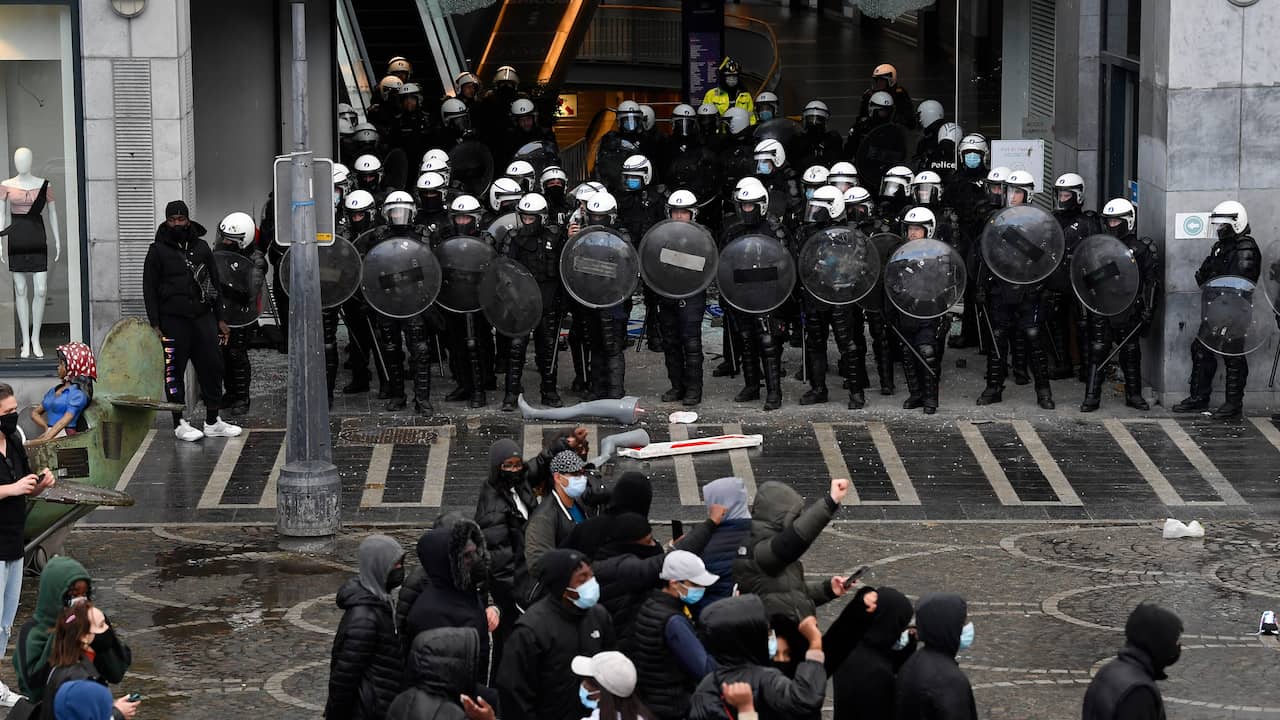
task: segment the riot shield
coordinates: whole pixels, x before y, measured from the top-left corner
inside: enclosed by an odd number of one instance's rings
[[[801,283],[812,296],[825,303],[838,306],[851,304],[863,299],[874,289],[880,276],[881,261],[876,249],[859,229],[844,226],[833,226],[810,234],[801,249],[797,263],[797,274]]]
[[[449,153],[450,176],[452,181],[460,184],[466,193],[482,198],[494,177],[494,161],[489,147],[481,142],[470,140],[464,140],[455,146]]]
[[[518,213],[512,212],[500,216],[491,223],[487,230],[488,234],[493,238],[493,243],[494,247],[500,249],[506,247],[508,240],[512,233],[519,229],[521,221]]]
[[[479,290],[482,312],[494,329],[507,337],[518,338],[526,336],[537,326],[542,314],[542,297],[538,283],[526,268],[510,258],[498,257],[491,262],[480,281]]]
[[[262,304],[263,276],[256,270],[253,259],[235,251],[220,250],[212,253],[220,281],[219,298],[222,319],[232,328],[246,327],[255,323],[261,312]]]
[[[714,238],[703,225],[667,219],[654,224],[642,238],[639,249],[640,273],[647,286],[659,295],[672,299],[688,298],[706,289],[716,277],[719,255]]]
[[[603,139],[598,148],[594,166],[594,174],[606,187],[612,193],[622,192],[622,179],[621,170],[626,159],[637,152],[636,144],[615,134],[609,134]]]
[[[437,250],[437,258],[441,267],[442,277],[441,289],[437,299],[438,304],[447,310],[463,313],[481,310],[480,282],[495,256],[495,252],[491,246],[479,238],[467,236],[457,236],[444,241]]]
[[[606,308],[616,306],[632,295],[639,281],[639,256],[629,242],[613,229],[591,224],[569,239],[562,252],[560,260],[560,275],[567,292],[580,303],[589,308]]]
[[[870,130],[860,144],[855,153],[854,161],[862,177],[878,183],[888,169],[895,166],[905,164],[909,156],[906,128],[894,123],[886,123]]]
[[[721,251],[717,279],[721,296],[726,303],[743,312],[759,314],[767,313],[781,306],[788,298],[795,284],[796,268],[790,252],[775,238],[761,234],[749,234],[738,238],[727,244]]]
[[[415,316],[424,311],[434,302],[441,288],[441,267],[423,239],[406,235],[387,237],[369,250],[364,259],[362,291],[367,302],[376,311],[391,318],[407,318]]]
[[[1261,303],[1256,303],[1257,289],[1253,282],[1237,276],[1219,276],[1201,286],[1201,322],[1197,332],[1197,339],[1206,347],[1216,353],[1227,356],[1243,356],[1259,348],[1264,344],[1271,329],[1272,314],[1268,308],[1265,313]]]
[[[1003,209],[990,218],[983,229],[980,241],[982,257],[990,271],[1003,281],[1020,285],[1037,283],[1049,277],[1065,257],[1065,237],[1061,226],[1051,214],[1035,206],[1017,206]]]
[[[338,235],[330,245],[316,245],[318,255],[321,305],[326,309],[337,307],[355,294],[360,287],[362,278],[362,260],[354,245],[345,238]],[[280,274],[281,284],[286,294],[290,294],[290,259],[292,250],[288,250],[282,257],[277,269]]]
[[[921,319],[941,317],[949,308],[962,299],[967,278],[964,261],[953,248],[945,243],[934,239],[921,239],[907,242],[892,254],[885,268],[885,294],[895,307],[908,316]]]
[[[1276,314],[1280,314],[1280,257],[1266,265],[1265,271],[1262,274],[1262,284],[1265,295],[1272,309]]]
[[[536,176],[540,176],[542,172],[546,167],[559,164],[559,155],[557,146],[551,141],[534,141],[521,146],[513,156],[512,161],[523,160],[530,163],[534,168]]]
[[[1105,316],[1115,316],[1129,309],[1136,298],[1140,284],[1140,275],[1132,251],[1120,240],[1111,235],[1096,234],[1088,237],[1079,243],[1073,253],[1070,265],[1070,279],[1072,288],[1080,302],[1091,312]]]
[[[893,233],[881,232],[869,236],[868,241],[875,250],[879,263],[879,268],[885,268],[892,254],[905,241],[899,236]],[[884,280],[884,272],[878,271],[876,284],[873,290],[856,303],[864,309],[875,312],[883,310],[885,303]]]

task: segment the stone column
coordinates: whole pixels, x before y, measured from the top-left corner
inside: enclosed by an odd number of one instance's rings
[[[1187,395],[1190,365],[1189,348],[1198,326],[1200,294],[1193,275],[1212,244],[1211,240],[1175,240],[1172,231],[1175,213],[1209,211],[1220,201],[1234,198],[1244,204],[1266,261],[1275,260],[1280,207],[1274,200],[1280,185],[1280,145],[1274,131],[1280,108],[1280,4],[1264,1],[1243,9],[1226,0],[1144,0],[1142,10],[1139,142],[1139,232],[1155,239],[1162,248],[1165,288],[1164,305],[1149,339],[1148,379],[1166,406]],[[1275,399],[1266,387],[1276,340],[1274,335],[1263,348],[1250,356],[1250,375],[1245,402],[1255,414]],[[1222,371],[1215,377],[1215,404],[1221,400]]]
[[[1101,121],[1101,109],[1098,102],[1100,77],[1099,52],[1101,38],[1100,13],[1101,0],[1059,0],[1056,10],[1056,49],[1057,53],[1053,158],[1056,173],[1075,172],[1084,178],[1086,184],[1085,207],[1096,210],[1105,203],[1100,186],[1101,180],[1098,158]],[[1050,184],[1054,178],[1045,178]]]

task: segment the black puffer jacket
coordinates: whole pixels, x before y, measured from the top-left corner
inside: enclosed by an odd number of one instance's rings
[[[899,720],[976,720],[978,716],[971,685],[955,659],[967,613],[967,604],[958,594],[940,593],[921,598],[916,609],[916,622],[919,640],[924,644],[903,666],[897,677],[897,682],[894,719]]]
[[[761,484],[751,509],[752,515],[751,534],[733,565],[733,577],[742,593],[754,593],[762,598],[769,616],[780,615],[789,616],[798,621],[816,613],[816,607],[833,599],[829,581],[807,581],[801,558],[832,518],[839,507],[827,493],[805,510],[802,497],[788,485],[772,481]]]
[[[324,716],[330,720],[371,720],[384,717],[387,708],[402,688],[403,659],[390,603],[371,594],[353,577],[337,592],[337,606],[345,611],[336,633],[330,670],[329,694]]]
[[[661,546],[641,546],[629,543],[610,542],[600,548],[592,568],[601,587],[601,604],[609,610],[615,630],[622,641],[622,650],[627,653],[631,647],[631,630],[636,613],[650,591],[661,586],[660,576],[666,555]],[[684,550],[700,556],[716,527],[715,523],[708,519],[689,530],[675,545],[675,549]]]
[[[721,694],[721,683],[745,682],[751,685],[759,720],[789,720],[819,718],[825,694],[826,674],[821,662],[807,659],[798,663],[794,680],[787,678],[781,671],[769,666],[768,649],[769,627],[762,599],[753,595],[743,595],[714,603],[706,608],[701,615],[707,648],[721,668],[702,679],[691,699],[689,720],[724,720],[725,709]]]
[[[387,720],[463,720],[467,717],[459,702],[459,695],[475,696],[476,692],[476,668],[480,659],[478,635],[470,628],[438,628],[418,634],[412,642],[409,660],[410,687],[395,698],[387,713]]]
[[[429,582],[415,600],[406,621],[405,631],[414,640],[424,631],[442,627],[473,628],[479,638],[479,655],[488,658],[489,643],[484,597],[479,588],[487,573],[488,555],[483,536],[478,526],[470,520],[459,518],[454,522],[432,530],[422,536],[417,547],[417,555]],[[468,543],[474,544],[475,550],[469,559],[463,556]]]
[[[201,317],[209,312],[218,313],[219,303],[202,303],[200,289],[187,263],[208,273],[214,293],[221,285],[209,244],[202,239],[207,229],[194,221],[189,224],[189,232],[183,233],[162,223],[157,229],[154,241],[149,248],[144,262],[143,275],[144,301],[149,323],[159,327],[161,315],[191,318]]]
[[[585,713],[578,697],[579,678],[569,671],[571,660],[578,655],[590,656],[615,648],[616,638],[607,612],[600,604],[586,610],[568,606],[561,600],[562,587],[557,594],[538,601],[521,617],[505,646],[499,667],[497,684],[500,692],[503,720],[563,720],[583,717]]]
[[[833,677],[834,689],[834,716],[843,720],[881,720],[893,718],[895,697],[895,669],[911,654],[909,649],[894,651],[893,647],[911,621],[912,609],[910,601],[900,592],[892,588],[878,588],[877,607],[861,640],[851,654],[840,664]],[[865,611],[862,602],[849,607]]]
[[[528,588],[528,570],[525,559],[525,527],[528,521],[519,511],[512,495],[513,490],[519,497],[530,515],[538,505],[527,483],[527,474],[511,483],[499,473],[499,467],[505,459],[518,456],[519,450],[515,443],[508,439],[501,439],[491,446],[489,456],[489,472],[487,481],[481,488],[474,517],[484,536],[490,557],[490,579],[489,590],[504,613],[514,611],[517,600]]]

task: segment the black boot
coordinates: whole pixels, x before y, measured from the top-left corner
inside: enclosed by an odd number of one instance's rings
[[[1141,357],[1140,347],[1135,340],[1121,350],[1120,355],[1125,384],[1125,401],[1127,406],[1144,411],[1151,409],[1142,394]]]
[[[976,400],[976,404],[980,406],[994,404],[1002,402],[1003,385],[987,385],[986,387]]]
[[[1232,420],[1239,419],[1243,412],[1243,394],[1247,383],[1248,371],[1247,359],[1243,357],[1228,357],[1224,359],[1225,368],[1224,377],[1225,403],[1214,411],[1212,417],[1216,420]]]
[[[935,414],[939,406],[940,384],[942,369],[942,342],[935,345],[921,348],[921,353],[925,360],[919,379],[922,386],[922,401],[924,414]]]
[[[370,389],[371,374],[366,364],[356,362],[352,372],[352,381],[340,389],[342,394],[359,394],[368,392]]]
[[[1010,350],[1009,366],[1015,385],[1021,386],[1029,384],[1031,380],[1028,365],[1029,344],[1025,336],[1022,332],[1014,330]]]
[[[881,315],[877,314],[868,314],[868,321],[872,342],[872,348],[877,371],[881,395],[893,395],[895,391],[893,339],[890,331]]]
[[[1190,378],[1190,395],[1169,409],[1176,413],[1183,413],[1200,412],[1208,409],[1213,378],[1216,368],[1216,360],[1208,349],[1201,349],[1198,341],[1193,341],[1192,350],[1192,366]]]
[[[430,401],[431,373],[429,334],[424,316],[419,316],[404,320],[403,324],[409,348],[411,377],[414,394],[414,407],[417,414],[428,415],[434,414]]]
[[[1037,404],[1043,409],[1050,410],[1055,409],[1050,382],[1049,359],[1044,344],[1044,338],[1036,327],[1023,334],[1027,347],[1027,352],[1030,369],[1035,381]]]
[[[684,375],[683,380],[684,390],[683,405],[690,407],[699,405],[702,399],[703,385],[703,354],[700,334],[693,337],[682,338],[683,362]]]
[[[1036,387],[1037,404],[1043,409],[1047,410],[1051,410],[1055,409],[1056,405],[1052,397],[1052,392],[1050,386],[1045,385]]]
[[[745,387],[734,397],[734,402],[740,403],[753,402],[759,400],[761,379],[758,360],[754,352],[744,352],[741,358],[741,369]]]
[[[902,405],[903,409],[917,409],[923,407],[923,389],[920,376],[920,368],[914,356],[910,355],[903,360],[903,366],[904,376],[908,391],[908,396]]]
[[[763,409],[768,411],[780,408],[782,402],[781,381],[782,377],[781,360],[782,349],[778,344],[781,340],[780,335],[774,333],[771,324],[766,320],[761,320],[762,330],[761,355],[766,392]]]
[[[816,348],[811,348],[807,355],[807,370],[809,375],[810,389],[803,394],[799,401],[802,406],[828,402],[829,394],[826,385],[827,363],[825,355],[825,347],[819,353]]]
[[[1080,408],[1081,412],[1092,412],[1098,410],[1100,406],[1101,387],[1103,382],[1102,372],[1102,368],[1094,364],[1090,364],[1087,371],[1088,375],[1086,382],[1085,396]]]
[[[522,380],[528,341],[527,337],[508,339],[505,366],[505,394],[500,409],[505,412],[510,412],[516,409],[518,397],[523,393]],[[537,355],[537,347],[534,354]]]

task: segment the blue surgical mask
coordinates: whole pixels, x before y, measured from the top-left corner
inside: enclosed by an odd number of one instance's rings
[[[626,189],[633,191],[640,190],[642,187],[642,182],[640,178],[636,177],[628,177],[625,181]]]
[[[757,164],[757,174],[762,175],[769,175],[772,171],[772,164],[768,161],[759,161]]]
[[[905,649],[909,645],[911,640],[909,630],[904,630],[893,646],[893,650],[898,651]]]
[[[762,122],[766,122],[773,119],[773,112],[768,110],[763,110],[758,113],[758,121]]]
[[[981,155],[977,153],[967,153],[963,155],[963,160],[966,167],[970,169],[977,169],[981,164]]]
[[[600,587],[598,581],[593,577],[573,589],[579,596],[573,600],[574,605],[585,610],[595,606],[598,603],[600,595]]]
[[[806,188],[804,192],[806,200],[811,200],[815,194],[815,190],[812,188]]]
[[[681,598],[684,603],[688,605],[693,605],[698,603],[704,596],[705,592],[705,588],[698,586],[696,586],[688,589],[685,595]]]
[[[572,499],[580,498],[585,492],[587,487],[587,479],[585,475],[569,476],[569,482],[565,490],[566,495]]]
[[[580,685],[579,690],[579,698],[582,705],[590,710],[594,710],[598,709],[599,701],[590,697],[590,693],[585,686]]]
[[[775,633],[771,631],[768,637],[768,657],[771,659],[775,657],[778,653],[778,642]]]
[[[969,649],[972,645],[974,641],[974,636],[975,632],[973,623],[969,622],[964,625],[962,629],[959,641],[959,649],[963,651]]]

